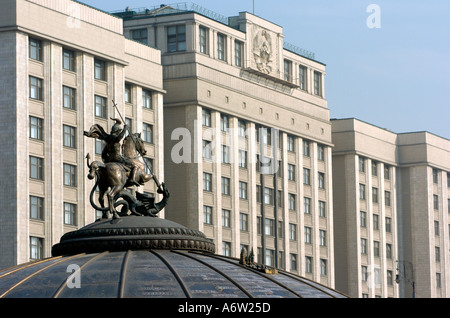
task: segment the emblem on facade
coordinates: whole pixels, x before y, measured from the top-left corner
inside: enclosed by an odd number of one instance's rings
[[[105,146],[102,152],[102,161],[96,161],[90,162],[90,155],[86,155],[89,171],[88,178],[97,180],[90,194],[90,203],[95,209],[103,212],[102,218],[105,219],[110,217],[117,218],[131,214],[141,216],[150,216],[155,217],[166,205],[169,197],[169,193],[164,183],[160,184],[155,175],[148,171],[147,163],[144,158],[146,153],[145,146],[140,133],[131,133],[128,129],[127,125],[121,126],[123,119],[111,118],[115,123],[112,128],[110,134],[106,132],[101,125],[97,124],[93,125],[88,132],[84,132],[85,136],[98,139],[105,142]],[[127,189],[133,186],[142,186],[153,178],[158,188],[157,192],[163,195],[163,199],[156,204],[153,197],[149,195],[136,192],[135,196]],[[98,206],[94,201],[94,194],[96,189],[99,189]],[[105,206],[105,194],[107,198],[108,206]],[[121,206],[120,212],[116,209]],[[129,134],[125,137],[127,130]]]
[[[258,31],[254,37],[253,42],[253,50],[254,60],[256,64],[257,69],[261,72],[268,74],[272,73],[273,65],[272,67],[273,57],[272,40],[270,35],[268,31],[262,29]]]

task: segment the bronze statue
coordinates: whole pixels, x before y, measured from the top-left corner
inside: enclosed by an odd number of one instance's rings
[[[96,161],[90,162],[90,154],[86,156],[89,169],[88,179],[92,179],[96,178],[96,182],[91,192],[90,199],[91,204],[94,208],[103,212],[102,218],[108,218],[111,213],[114,219],[128,214],[154,216],[164,208],[169,197],[169,193],[163,182],[161,185],[153,174],[147,174],[145,170],[146,162],[141,162],[140,158],[146,154],[145,146],[140,133],[130,134],[121,142],[127,129],[127,125],[121,126],[122,121],[115,118],[110,118],[115,121],[110,134],[106,133],[102,126],[98,124],[93,125],[88,132],[84,132],[85,136],[102,140],[107,144],[102,152],[102,162]],[[154,179],[158,188],[157,192],[164,195],[160,203],[155,203],[153,197],[143,194],[137,192],[135,197],[126,189],[133,186],[141,186],[152,179]],[[99,192],[99,199],[100,207],[96,205],[93,199],[93,195],[98,186]],[[108,207],[105,207],[105,202],[104,197],[106,193],[108,201]],[[120,213],[116,210],[118,206],[122,206]],[[118,201],[119,197],[123,199]]]

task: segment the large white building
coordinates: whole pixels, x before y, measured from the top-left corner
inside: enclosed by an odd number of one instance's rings
[[[191,228],[201,230],[216,243],[217,253],[239,257],[242,248],[255,253],[261,262],[289,270],[330,286],[334,284],[333,220],[331,170],[331,129],[324,85],[325,65],[315,60],[310,53],[294,49],[285,42],[282,27],[247,12],[227,18],[195,6],[163,6],[150,10],[130,10],[114,13],[124,18],[124,35],[130,38],[161,49],[164,72],[164,88],[167,92],[164,98],[165,176],[172,193],[171,202],[166,208],[167,217]],[[264,171],[256,157],[271,160],[275,169]]]
[[[52,245],[58,242],[62,234],[93,222],[97,216],[87,197],[95,182],[87,179],[86,154],[100,154],[102,145],[93,139],[84,137],[82,131],[88,131],[92,124],[97,123],[109,131],[114,123],[109,117],[121,118],[113,107],[112,100],[116,102],[121,113],[134,132],[144,131],[149,162],[153,164],[154,173],[163,180],[162,124],[163,118],[162,106],[163,100],[162,69],[159,50],[126,39],[123,35],[122,19],[73,1],[23,0],[4,0],[0,13],[0,100],[2,136],[0,158],[1,191],[0,197],[3,204],[0,223],[0,268],[50,256]],[[143,190],[155,193],[155,186],[149,182]]]

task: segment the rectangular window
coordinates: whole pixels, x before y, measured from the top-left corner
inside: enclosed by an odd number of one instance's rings
[[[202,125],[206,127],[211,127],[211,112],[207,109],[203,109],[202,112]]]
[[[303,140],[303,155],[309,157],[310,155],[310,142],[307,140]]]
[[[152,109],[152,94],[150,91],[143,89],[142,92],[142,106],[147,109]]]
[[[392,219],[390,217],[386,217],[385,220],[385,231],[388,233],[392,232]]]
[[[178,25],[176,26],[169,26],[167,29],[167,40],[168,52],[171,52],[186,51],[186,26],[184,25]]]
[[[222,225],[223,227],[230,228],[231,226],[231,211],[226,209],[222,209]]]
[[[230,162],[230,147],[225,145],[222,145],[222,163],[229,164]]]
[[[363,238],[360,239],[360,244],[361,254],[367,254],[367,239]]]
[[[209,32],[207,28],[203,26],[200,26],[199,29],[199,49],[201,53],[208,54],[208,36]]]
[[[384,179],[386,180],[390,180],[390,168],[389,166],[385,164],[384,167]]]
[[[94,61],[94,78],[98,80],[106,81],[106,62],[102,60],[96,59]]]
[[[64,185],[74,187],[78,186],[77,185],[76,170],[76,166],[68,164],[63,164],[64,176]]]
[[[226,37],[224,34],[218,33],[217,36],[217,58],[220,60],[225,61],[227,60],[226,53]]]
[[[372,190],[372,203],[378,203],[378,188],[373,187]]]
[[[325,152],[325,147],[322,145],[318,145],[317,148],[318,156],[318,160],[323,161],[325,160],[325,155],[324,150]]]
[[[29,38],[29,58],[32,59],[39,61],[42,61],[43,59],[42,48],[42,41],[33,38]]]
[[[438,195],[433,195],[433,204],[434,210],[439,210],[439,199]]]
[[[288,180],[293,181],[295,181],[295,165],[289,164],[288,165]]]
[[[231,255],[231,244],[232,243],[223,241],[222,244],[222,254],[223,256],[227,256],[230,257]]]
[[[97,96],[96,94],[95,99],[95,116],[102,118],[107,118],[107,100],[105,97]]]
[[[265,231],[265,235],[274,236],[275,228],[275,223],[273,219],[265,218],[265,225],[264,227]]]
[[[306,91],[307,89],[307,68],[304,66],[300,65],[299,68],[299,85],[300,89]]]
[[[296,195],[294,194],[288,193],[288,204],[289,210],[295,211],[296,209]]]
[[[310,169],[306,168],[303,168],[303,184],[308,185],[310,185],[311,184],[310,179]]]
[[[311,198],[305,197],[304,198],[304,213],[307,214],[311,214]]]
[[[265,187],[264,190],[264,203],[268,205],[273,205],[274,197],[274,193],[273,189]]]
[[[291,152],[295,152],[295,138],[293,136],[289,135],[287,137],[287,150]]]
[[[326,217],[326,202],[322,201],[319,201],[319,217]]]
[[[297,254],[290,253],[290,268],[291,270],[295,270],[296,272],[297,268]]]
[[[242,199],[247,199],[247,183],[242,181],[239,181],[239,198]]]
[[[95,153],[98,154],[102,154],[103,150],[105,146],[105,145],[104,141],[99,139],[95,139]]]
[[[322,73],[315,71],[314,72],[314,94],[320,96],[322,96]]]
[[[365,200],[366,199],[365,194],[365,185],[363,184],[359,184],[359,194],[360,194],[359,196],[361,200]]]
[[[327,260],[323,259],[320,259],[320,272],[322,276],[326,276],[327,274]]]
[[[43,167],[44,160],[43,159],[38,157],[31,156],[29,157],[30,161],[30,178],[40,180],[44,180]]]
[[[125,84],[124,99],[126,103],[132,103],[132,99],[131,86],[130,84]]]
[[[361,157],[359,157],[359,171],[361,172],[365,172],[365,158]]]
[[[379,215],[377,214],[373,214],[372,219],[373,217],[373,229],[375,230],[379,230]]]
[[[362,227],[366,227],[367,225],[367,213],[363,211],[360,211],[360,226]]]
[[[391,195],[389,194],[392,194],[388,191],[383,192],[385,193],[385,205],[387,206],[391,206]]]
[[[240,230],[243,231],[248,231],[248,214],[244,213],[240,213]]]
[[[76,148],[76,128],[71,126],[65,125],[63,125],[63,144],[65,147]]]
[[[293,241],[296,241],[297,239],[297,225],[295,224],[289,224],[289,239]]]
[[[326,231],[324,230],[319,230],[319,245],[322,246],[327,246],[327,238]]]
[[[243,49],[244,45],[243,42],[236,40],[235,41],[235,48],[234,52],[235,58],[235,65],[238,67],[242,67],[243,65]]]
[[[74,110],[76,110],[76,91],[74,88],[66,87],[68,86],[63,86],[63,107],[66,108]]]
[[[318,175],[318,185],[319,189],[325,189],[325,174],[321,172],[319,172]]]
[[[238,136],[241,137],[246,137],[246,122],[242,120],[238,120]]]
[[[202,141],[203,151],[203,158],[206,159],[211,159],[212,157],[212,145],[211,141],[205,140]]]
[[[220,127],[221,131],[226,132],[228,132],[229,128],[229,117],[226,115],[221,115],[220,118]]]
[[[291,82],[292,80],[292,61],[285,59],[284,62],[284,80],[287,81]]]
[[[221,193],[224,195],[229,195],[231,194],[230,189],[230,178],[224,177],[222,177],[221,180]]]
[[[243,150],[239,150],[238,159],[238,166],[241,168],[247,168],[247,151]]]
[[[203,190],[211,192],[212,190],[212,174],[203,172]]]
[[[306,227],[305,225],[304,230],[304,242],[310,244],[312,243],[312,228],[310,227]]]
[[[392,259],[392,245],[390,244],[386,244],[386,258],[388,259]]]
[[[32,196],[30,196],[30,217],[31,219],[44,220],[44,199],[40,197]]]
[[[77,206],[74,204],[64,202],[64,224],[68,225],[72,225],[76,226],[77,224]]]
[[[67,49],[63,49],[63,69],[66,70],[74,72],[76,71],[76,67],[75,52]]]
[[[147,28],[143,28],[141,29],[136,29],[131,31],[131,35],[133,40],[144,44],[148,44],[148,32]]]
[[[436,262],[440,262],[440,247],[436,246],[435,249],[435,260]]]
[[[39,260],[43,258],[44,251],[43,250],[43,238],[34,237],[30,237],[30,260]]]
[[[367,266],[361,266],[361,278],[363,282],[367,282],[368,278],[368,271]]]
[[[29,97],[32,99],[43,101],[43,81],[42,79],[31,76],[29,76]]]
[[[378,176],[378,172],[377,168],[378,164],[376,161],[372,160],[371,163],[371,170],[372,176]]]
[[[43,140],[43,119],[38,117],[30,116],[29,118],[30,122],[29,127],[29,138],[39,140]]]
[[[312,273],[313,269],[313,264],[312,264],[313,262],[312,257],[308,256],[305,256],[305,272],[308,273]]]
[[[143,123],[142,139],[144,142],[151,143],[152,145],[153,141],[153,125],[145,123]]]
[[[380,255],[380,242],[378,241],[374,241],[373,244],[374,255],[375,257],[379,257]]]
[[[205,224],[213,224],[212,221],[212,207],[210,206],[205,206],[204,204],[203,209],[203,220]]]

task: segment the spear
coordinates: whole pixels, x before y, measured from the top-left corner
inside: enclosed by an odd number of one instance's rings
[[[130,139],[132,139],[136,149],[139,153],[140,155],[143,159],[143,161],[146,167],[150,172],[155,183],[156,183],[158,190],[160,190],[162,194],[163,192],[163,190],[160,183],[155,174],[153,174],[153,173],[149,167],[143,155],[139,150],[133,137]],[[117,105],[113,99],[112,101],[113,105],[118,113],[127,130],[132,137],[132,133],[129,129],[117,106]]]

